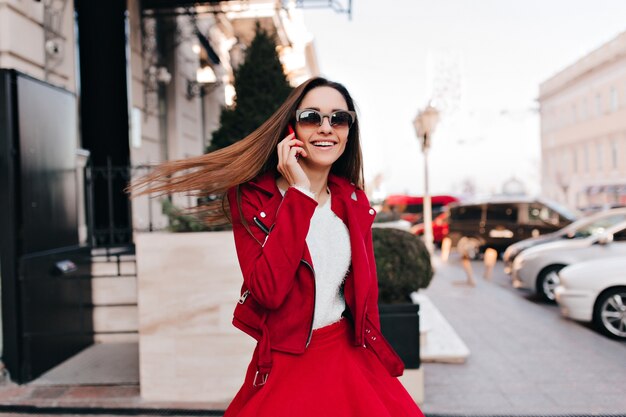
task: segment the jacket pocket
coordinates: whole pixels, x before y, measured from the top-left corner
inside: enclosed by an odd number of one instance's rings
[[[364,339],[365,343],[369,349],[371,349],[392,376],[402,376],[404,369],[404,364],[402,360],[377,327],[367,314],[366,321]]]
[[[263,331],[262,329],[266,319],[266,310],[257,302],[245,285],[242,288],[242,294],[234,310],[233,325],[246,333],[258,341],[262,336]]]

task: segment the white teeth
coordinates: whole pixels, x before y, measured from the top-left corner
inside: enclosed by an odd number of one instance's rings
[[[334,144],[334,142],[325,141],[322,141],[318,142],[313,142],[313,145],[316,146],[333,146]]]

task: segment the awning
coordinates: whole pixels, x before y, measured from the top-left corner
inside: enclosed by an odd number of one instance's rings
[[[203,5],[212,5],[217,4],[223,1],[215,0],[196,1],[184,0],[142,0],[141,5],[144,10],[151,9],[166,9],[190,7],[198,6]]]

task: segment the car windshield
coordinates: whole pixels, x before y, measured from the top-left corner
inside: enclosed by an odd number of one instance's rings
[[[579,214],[562,205],[552,201],[550,201],[549,206],[571,222],[572,222],[576,220],[581,216]]]
[[[591,236],[596,235],[603,232],[608,228],[616,224],[626,221],[626,214],[621,214],[612,216],[596,220],[596,221],[586,224],[572,231],[565,236],[567,238],[585,238]]]

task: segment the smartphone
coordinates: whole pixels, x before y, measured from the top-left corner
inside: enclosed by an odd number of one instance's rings
[[[288,124],[288,133],[290,134],[294,134],[295,132],[292,126],[290,125],[292,124]],[[296,160],[298,160],[300,156],[300,154],[297,154],[296,156]],[[293,137],[296,139],[298,139],[295,136]]]

